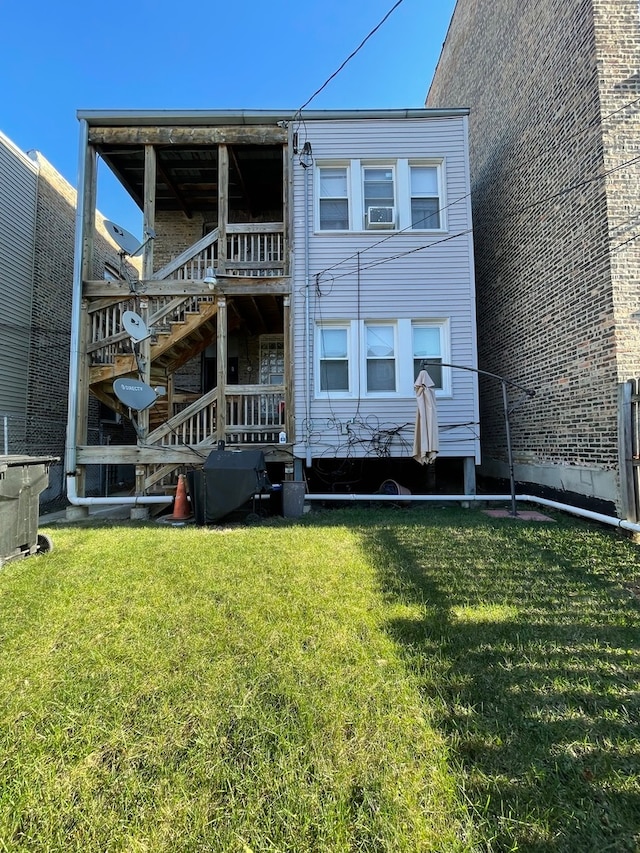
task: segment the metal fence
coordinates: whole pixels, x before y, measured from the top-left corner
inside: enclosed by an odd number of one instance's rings
[[[640,520],[640,379],[632,379],[619,386],[619,436],[620,470],[621,487],[626,519],[636,522]]]

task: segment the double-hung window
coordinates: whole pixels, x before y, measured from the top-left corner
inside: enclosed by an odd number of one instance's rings
[[[390,166],[363,166],[363,197],[365,220],[365,227],[369,229],[379,227],[393,227],[395,223],[395,191],[394,168]]]
[[[346,231],[350,228],[349,209],[348,168],[337,166],[319,167],[318,174],[319,230],[334,231]]]
[[[317,386],[321,393],[346,393],[350,392],[349,347],[349,325],[319,325],[317,332],[317,344],[319,352]]]
[[[366,366],[366,387],[368,392],[396,392],[396,358],[395,325],[389,324],[376,324],[365,324]]]
[[[445,344],[443,339],[446,327],[442,322],[421,322],[417,321],[412,324],[413,367],[414,381],[422,369],[426,369],[434,384],[436,390],[443,390],[445,386],[442,367]]]
[[[411,228],[418,230],[432,230],[441,228],[439,180],[438,167],[434,165],[410,165],[410,182]]]

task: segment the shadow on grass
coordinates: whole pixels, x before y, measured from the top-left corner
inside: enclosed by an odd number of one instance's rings
[[[387,626],[419,681],[427,713],[448,739],[453,760],[460,766],[465,792],[489,851],[632,851],[640,849],[640,611],[637,599],[624,589],[637,567],[637,548],[627,541],[589,525],[528,525],[512,520],[497,522],[473,513],[463,516],[444,512],[417,523],[411,514],[390,525],[362,526],[363,544],[378,570],[384,593],[400,612]]]

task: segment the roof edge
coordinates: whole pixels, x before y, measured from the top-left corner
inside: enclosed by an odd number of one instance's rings
[[[180,126],[198,125],[202,126],[226,124],[231,125],[249,125],[272,124],[301,121],[385,119],[414,119],[459,117],[469,114],[469,108],[392,108],[387,109],[338,110],[286,111],[258,110],[90,110],[78,109],[77,114],[78,120],[85,121],[91,126],[109,124],[109,126],[160,126],[167,125]]]

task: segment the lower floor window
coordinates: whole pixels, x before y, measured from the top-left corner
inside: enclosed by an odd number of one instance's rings
[[[446,365],[449,360],[449,319],[403,319],[387,321],[340,321],[318,324],[315,339],[315,387],[317,396],[413,396],[415,379],[422,368],[427,370],[434,383],[436,392],[445,396],[451,393],[450,369]]]

